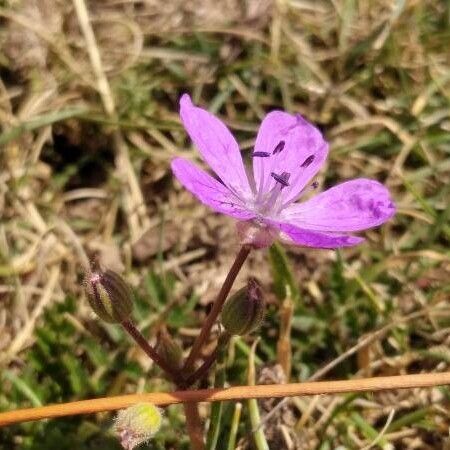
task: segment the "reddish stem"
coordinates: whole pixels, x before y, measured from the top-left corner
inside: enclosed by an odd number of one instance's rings
[[[149,344],[147,340],[129,319],[120,323],[123,327],[135,341],[139,346],[167,375],[178,385],[182,385],[184,381],[179,372],[169,365],[157,352],[154,347]]]
[[[236,257],[212,307],[210,312],[206,319],[202,328],[194,343],[183,368],[184,373],[189,372],[200,355],[202,347],[207,340],[211,329],[220,314],[222,307],[229,293],[238,274],[249,254],[251,249],[249,246],[242,246]]]
[[[198,403],[185,403],[184,407],[186,419],[186,425],[189,436],[193,450],[205,450],[205,445],[203,437],[203,427],[201,419],[199,414],[198,407]]]
[[[209,371],[212,366],[216,361],[220,350],[227,345],[231,337],[228,333],[224,333],[219,339],[217,345],[213,351],[208,355],[201,366],[192,374],[188,377],[184,383],[183,388],[185,389],[189,387],[193,384],[202,380],[207,376]]]

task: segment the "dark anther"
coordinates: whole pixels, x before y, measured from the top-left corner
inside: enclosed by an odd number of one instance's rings
[[[279,153],[284,149],[285,145],[285,141],[282,140],[277,144],[272,153],[274,155]]]
[[[270,153],[266,152],[253,152],[252,155],[252,157],[270,157]]]
[[[284,172],[280,175],[277,174],[273,172],[272,171],[271,175],[274,179],[284,187],[290,186],[288,181],[290,177],[290,173],[286,172]]]
[[[311,186],[313,189],[317,189],[319,185],[319,182],[318,181],[314,181],[311,185]]]
[[[314,155],[309,155],[301,165],[302,168],[306,168],[307,167],[314,161],[315,157]]]

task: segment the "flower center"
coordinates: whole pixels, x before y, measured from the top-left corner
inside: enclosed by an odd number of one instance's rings
[[[273,171],[269,174],[276,182],[275,186],[269,191],[264,190],[268,183],[268,178],[262,174],[257,190],[256,197],[254,204],[255,211],[262,216],[269,216],[276,215],[288,204],[283,204],[282,200],[281,191],[290,185],[289,181],[291,177],[291,173],[286,171],[279,173]],[[273,148],[272,152],[258,151],[253,152],[252,157],[255,158],[273,158],[285,150],[286,141],[282,140]],[[300,165],[300,169],[304,169],[310,166],[313,162],[315,158],[315,154],[310,154]],[[310,186],[314,189],[318,186],[314,183]],[[269,163],[267,167],[271,167]]]
[[[255,208],[258,213],[264,216],[267,216],[278,213],[280,211],[282,204],[282,199],[280,193],[285,187],[289,186],[290,172],[283,172],[280,174],[274,173],[276,172],[271,172],[271,177],[275,179],[276,185],[269,191],[264,193],[264,192],[259,191],[255,202]]]

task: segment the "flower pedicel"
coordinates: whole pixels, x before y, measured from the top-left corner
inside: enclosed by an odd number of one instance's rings
[[[237,143],[228,129],[221,121],[209,112],[194,105],[187,93],[180,99],[180,114],[184,127],[199,150],[203,159],[211,168],[219,179],[214,178],[183,157],[172,160],[172,170],[180,182],[203,203],[217,212],[231,216],[238,220],[238,230],[242,243],[258,248],[269,246],[277,238],[289,243],[310,247],[333,248],[351,246],[361,243],[364,239],[351,233],[381,225],[395,214],[395,208],[387,188],[377,181],[363,178],[351,180],[337,185],[301,203],[296,202],[306,191],[317,188],[317,183],[308,184],[325,162],[328,152],[328,145],[318,130],[299,115],[292,115],[282,111],[273,111],[266,115],[260,126],[252,155],[253,173],[248,175]]]

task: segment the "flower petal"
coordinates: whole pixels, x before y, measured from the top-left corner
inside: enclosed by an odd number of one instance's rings
[[[180,115],[184,126],[190,137],[200,152],[204,160],[228,187],[241,197],[249,198],[252,194],[247,175],[244,166],[238,144],[226,126],[217,118],[207,111],[194,105],[193,104],[189,95],[185,94],[180,98]]]
[[[289,174],[288,179],[288,185],[283,188],[282,193],[284,202],[291,202],[295,200],[311,178],[317,173],[326,159],[328,152],[328,145],[324,140],[319,130],[309,123],[299,115],[293,115],[280,111],[272,111],[264,119],[259,129],[254,148],[256,155],[266,155],[266,157],[254,156],[253,161],[253,170],[257,191],[263,193],[270,191],[277,183],[276,178],[285,173]]]
[[[272,222],[271,226],[277,229],[281,232],[281,239],[289,243],[309,247],[330,249],[353,246],[357,245],[363,242],[363,238],[356,236],[314,231],[303,229],[287,223],[279,223]]]
[[[337,185],[305,202],[289,205],[282,213],[283,220],[301,228],[318,231],[347,232],[358,231],[377,226],[385,222],[395,214],[395,207],[391,199],[388,189],[375,180],[363,179],[356,179]]]
[[[229,215],[240,220],[247,220],[253,218],[254,214],[246,209],[241,203],[239,199],[225,186],[189,161],[182,158],[175,158],[171,164],[172,169],[175,175],[182,185],[198,198],[202,202],[217,212]]]

